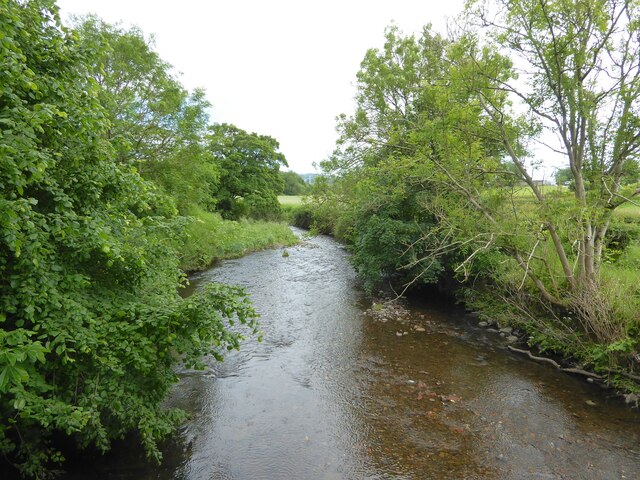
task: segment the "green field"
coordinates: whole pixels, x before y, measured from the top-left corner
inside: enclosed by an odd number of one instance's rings
[[[627,221],[636,221],[640,222],[640,207],[631,203],[626,203],[619,207],[614,212],[615,216],[626,220]],[[549,186],[545,185],[540,187],[542,192],[546,195],[554,193],[568,196],[572,194],[570,190],[566,187],[560,186]],[[523,201],[526,203],[526,199],[533,197],[533,193],[529,187],[523,186],[514,188],[513,193],[514,197],[518,199],[523,199],[519,203]]]
[[[303,196],[289,196],[281,195],[283,196],[278,196],[278,199],[281,205],[300,205],[303,203],[303,199],[307,197]]]
[[[640,207],[629,203],[618,208],[615,212],[616,216],[624,218],[633,221],[640,221]],[[302,205],[305,198],[305,196],[288,196],[282,195],[277,197],[282,206],[293,206]],[[558,186],[545,186],[547,185],[541,187],[543,193],[547,194],[555,192],[570,194],[568,187]],[[525,186],[514,189],[514,195],[521,198],[532,197],[533,194],[529,188]]]
[[[632,220],[640,222],[640,206],[637,206],[630,203],[626,203],[615,210],[615,214],[620,217],[622,217],[630,221]]]
[[[548,185],[544,185],[539,187],[543,194],[547,194],[553,192],[566,193],[570,192],[568,188],[563,186]],[[523,196],[521,197],[533,196],[533,191],[527,186],[518,186],[513,188],[513,192],[514,196],[518,197]]]

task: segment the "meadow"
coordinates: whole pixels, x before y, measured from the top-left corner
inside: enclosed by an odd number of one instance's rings
[[[303,201],[306,197],[305,196],[295,195],[282,195],[277,197],[281,205],[285,206],[286,205],[302,205]]]

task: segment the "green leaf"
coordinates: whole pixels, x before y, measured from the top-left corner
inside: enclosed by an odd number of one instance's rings
[[[0,373],[0,392],[7,392],[8,390],[9,375],[8,371],[10,367],[4,367]]]

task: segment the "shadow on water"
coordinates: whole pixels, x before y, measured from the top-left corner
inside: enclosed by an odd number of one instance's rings
[[[184,371],[167,404],[190,411],[191,419],[164,448],[165,460],[161,466],[148,465],[139,450],[123,444],[103,460],[75,468],[66,478],[121,479],[516,479],[601,479],[640,478],[640,417],[595,386],[509,353],[499,337],[478,328],[462,311],[439,304],[412,306],[399,315],[386,317],[367,313],[369,302],[356,287],[356,280],[343,247],[326,237],[315,237],[289,250],[288,258],[278,250],[260,252],[241,259],[226,262],[193,278],[193,288],[213,280],[246,286],[260,314],[265,340],[261,344],[251,339],[219,365],[212,361],[205,372]]]

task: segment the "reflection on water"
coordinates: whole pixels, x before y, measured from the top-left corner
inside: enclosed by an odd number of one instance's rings
[[[168,403],[188,411],[193,415],[178,437],[164,447],[165,461],[161,467],[146,464],[139,451],[121,447],[90,471],[93,478],[144,479],[498,479],[601,479],[640,478],[640,423],[637,413],[629,410],[595,386],[509,353],[491,333],[476,328],[460,311],[415,307],[402,317],[384,319],[364,313],[369,305],[357,287],[344,249],[327,237],[317,237],[289,250],[288,258],[279,251],[266,251],[228,262],[195,277],[194,286],[213,280],[246,286],[261,316],[265,342],[247,341],[240,352],[232,352],[222,364],[212,362],[206,372],[184,372]],[[86,470],[75,472],[67,478],[86,478]]]

